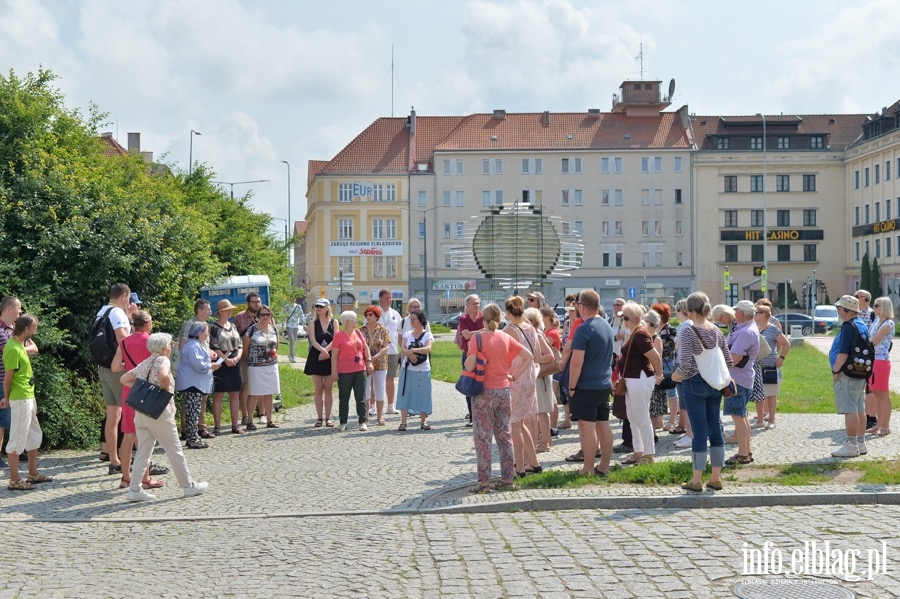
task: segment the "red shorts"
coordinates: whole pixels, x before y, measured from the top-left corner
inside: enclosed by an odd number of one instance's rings
[[[130,387],[123,386],[121,405],[121,414],[120,425],[122,433],[126,434],[130,433],[134,434],[136,432],[135,425],[135,410],[126,404],[126,400],[130,391]]]
[[[869,390],[873,392],[878,391],[890,391],[889,384],[891,365],[891,361],[887,360],[874,360],[873,373],[869,380]]]

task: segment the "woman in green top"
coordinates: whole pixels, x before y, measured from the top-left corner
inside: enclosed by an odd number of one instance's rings
[[[16,319],[12,336],[3,348],[3,361],[5,376],[3,385],[4,397],[0,402],[0,408],[11,407],[11,424],[7,448],[10,473],[9,490],[33,490],[35,483],[50,482],[52,478],[39,473],[36,464],[37,451],[42,441],[42,433],[36,414],[34,374],[24,345],[37,331],[38,321],[34,316],[26,313],[21,315]],[[19,455],[26,451],[28,458],[28,475],[25,481],[19,477]]]

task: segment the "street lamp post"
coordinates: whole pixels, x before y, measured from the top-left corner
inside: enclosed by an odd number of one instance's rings
[[[763,152],[763,179],[762,183],[763,197],[763,267],[761,281],[761,291],[765,297],[767,289],[768,267],[768,249],[767,205],[767,126],[765,114],[758,113],[763,122],[763,136],[762,140]]]
[[[293,233],[293,223],[291,220],[291,170],[289,162],[285,160],[280,161],[287,166],[287,176],[288,174],[287,183],[287,218],[292,235]],[[291,261],[291,254],[289,251],[289,265]]]
[[[436,209],[440,206],[434,206],[424,210],[414,210],[413,212],[423,213],[422,222],[421,220],[423,235],[423,262],[424,272],[423,281],[424,289],[423,306],[425,314],[429,314],[428,309],[429,290],[428,283],[428,254],[427,217],[427,213]]]
[[[231,199],[234,199],[234,185],[249,184],[264,182],[269,182],[269,180],[253,180],[251,181],[225,182],[226,181],[211,181],[212,183],[222,185],[230,185],[230,193]]]
[[[202,133],[198,131],[191,129],[190,133],[189,158],[189,177],[192,173],[192,153],[193,137],[196,135],[202,135]]]

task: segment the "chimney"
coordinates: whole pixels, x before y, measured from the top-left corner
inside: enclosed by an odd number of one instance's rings
[[[542,118],[542,122],[544,126],[549,126],[550,122],[550,112],[548,111],[544,111],[543,114]]]
[[[140,154],[140,132],[128,132],[128,152],[134,154]]]
[[[416,162],[417,149],[416,142],[416,113],[413,106],[411,106],[410,114],[407,121],[407,125],[409,129],[408,148],[408,172],[417,172]]]
[[[152,164],[153,162],[153,152],[149,151],[143,151],[139,153],[141,157],[145,163]]]

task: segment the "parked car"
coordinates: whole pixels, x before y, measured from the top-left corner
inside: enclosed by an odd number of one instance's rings
[[[782,313],[774,316],[780,322],[785,335],[790,336],[792,326],[802,326],[801,331],[803,336],[807,336],[816,333],[824,333],[828,331],[828,326],[823,318],[815,318],[799,313]]]
[[[830,329],[840,326],[840,320],[836,306],[830,305],[821,305],[816,307],[813,313],[813,317],[817,319],[822,318],[825,322],[827,327]]]
[[[461,312],[456,314],[452,315],[443,323],[447,326],[452,329],[457,329],[459,325],[459,320],[462,314]]]

